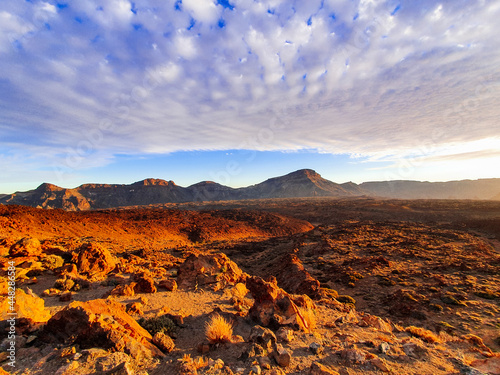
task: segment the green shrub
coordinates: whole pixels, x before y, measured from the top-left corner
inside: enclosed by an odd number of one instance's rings
[[[159,332],[166,334],[170,336],[175,336],[176,330],[176,326],[174,322],[166,315],[161,316],[147,319],[143,318],[139,319],[137,322],[153,336]]]

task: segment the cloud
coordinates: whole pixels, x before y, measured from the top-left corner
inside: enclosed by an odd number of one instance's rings
[[[79,163],[76,169],[96,165],[98,157],[107,162],[117,153],[167,153],[182,150],[208,150],[249,148],[259,150],[289,150],[312,149],[324,152],[360,155],[370,160],[405,157],[424,147],[429,158],[452,142],[465,144],[499,135],[498,114],[500,46],[498,20],[500,7],[496,1],[421,1],[417,2],[328,0],[322,1],[268,1],[232,0],[225,2],[184,0],[156,1],[93,0],[67,3],[4,0],[0,6],[0,129],[1,155],[18,158],[26,154],[32,169],[32,146],[44,147],[45,153],[37,153],[40,166],[51,164],[67,166],[68,148],[89,162]]]

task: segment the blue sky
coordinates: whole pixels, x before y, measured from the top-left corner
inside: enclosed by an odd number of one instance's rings
[[[34,188],[44,181],[71,188],[85,182],[128,183],[148,177],[170,179],[184,186],[203,180],[212,180],[232,186],[243,186],[302,168],[311,168],[335,182],[404,179],[439,181],[456,179],[500,177],[500,127],[499,122],[500,74],[499,1],[448,1],[310,0],[306,1],[200,0],[137,0],[37,1],[3,0],[0,4],[0,193]]]

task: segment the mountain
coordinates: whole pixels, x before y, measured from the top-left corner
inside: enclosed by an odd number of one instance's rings
[[[500,194],[500,178],[492,179],[467,180],[444,182],[427,182],[399,180],[395,181],[373,182],[367,182],[359,185],[363,190],[380,197],[407,199],[480,199],[485,200],[494,199],[493,197]]]
[[[355,195],[351,186],[346,185],[345,188],[338,184],[323,178],[313,170],[309,169],[302,169],[283,176],[269,179],[259,184],[251,186],[246,188],[240,189],[244,197],[253,198],[257,197],[262,198],[282,198],[303,197],[326,196],[333,196],[338,197]]]
[[[85,184],[73,189],[65,189],[46,182],[33,190],[0,196],[0,204],[14,204],[45,208],[60,208],[71,211],[80,211],[92,209],[101,209],[128,206],[140,206],[154,204],[175,203],[197,201],[211,201],[274,198],[335,197],[375,196],[388,198],[411,199],[493,199],[500,200],[500,179],[469,180],[444,182],[393,181],[363,183],[359,185],[351,182],[340,184],[324,179],[321,175],[310,169],[302,169],[283,176],[271,178],[258,184],[241,188],[231,188],[208,180],[186,187],[178,186],[174,182],[160,179],[147,179],[130,184]]]

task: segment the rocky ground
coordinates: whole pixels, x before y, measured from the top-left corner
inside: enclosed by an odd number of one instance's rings
[[[500,272],[499,237],[500,204],[492,202],[339,200],[311,199],[228,202],[74,213],[0,205],[0,253],[2,308],[0,363],[5,372],[21,374],[405,374],[500,374]],[[7,283],[10,262],[14,262],[17,277],[16,368],[9,366],[8,312]],[[230,337],[216,342],[207,339],[206,325],[215,315],[223,318],[233,326]]]

